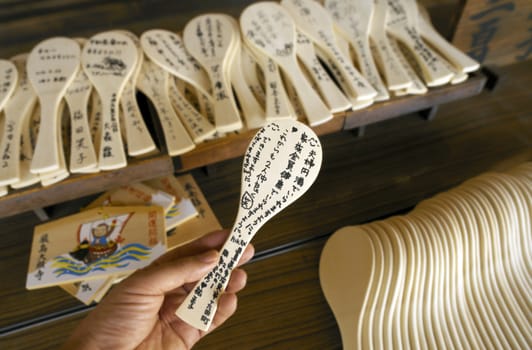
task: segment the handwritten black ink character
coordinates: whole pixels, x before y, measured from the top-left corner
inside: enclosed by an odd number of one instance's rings
[[[243,195],[242,197],[241,204],[242,208],[246,209],[250,209],[253,205],[253,199],[251,195],[246,191]]]
[[[36,279],[39,279],[37,280],[41,281],[42,277],[44,274],[44,273],[40,268],[35,275],[34,275]]]
[[[282,177],[280,178],[287,180],[291,177],[291,173],[287,171],[283,171],[280,176]]]
[[[109,146],[105,146],[103,149],[103,157],[106,158],[113,157],[112,150],[113,149]]]
[[[87,292],[92,291],[92,289],[89,284],[84,283],[80,285],[80,287],[82,291],[83,292]]]
[[[78,165],[79,164],[82,164],[83,162],[87,157],[83,152],[80,152],[76,161]]]

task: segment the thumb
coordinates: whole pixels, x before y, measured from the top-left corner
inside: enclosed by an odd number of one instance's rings
[[[182,286],[183,284],[197,281],[205,275],[208,271],[214,267],[218,259],[218,252],[215,250],[210,250],[201,254],[187,257],[149,266],[145,269],[138,271],[125,281],[125,288],[144,294],[163,294]]]

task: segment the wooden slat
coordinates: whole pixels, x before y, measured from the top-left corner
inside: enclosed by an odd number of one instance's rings
[[[486,78],[481,74],[477,72],[464,83],[457,85],[450,85],[434,88],[430,88],[429,92],[425,95],[411,96],[395,98],[379,103],[373,105],[368,108],[350,113],[346,116],[345,129],[351,129],[371,124],[403,115],[409,113],[419,111],[453,101],[470,97],[479,94],[482,90],[486,82]]]
[[[74,175],[67,179],[59,183],[46,187],[42,187],[38,185],[25,189],[14,191],[4,197],[0,198],[0,217],[5,217],[37,208],[40,208],[96,193],[100,192],[116,187],[118,184],[136,182],[167,175],[173,173],[173,164],[170,157],[163,155],[141,160],[131,160],[128,166],[124,168],[112,171],[93,174],[81,175]]]

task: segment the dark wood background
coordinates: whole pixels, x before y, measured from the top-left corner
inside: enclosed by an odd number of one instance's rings
[[[319,255],[328,236],[341,227],[358,224],[408,211],[421,200],[448,189],[469,178],[489,170],[505,169],[532,158],[532,95],[530,91],[532,71],[529,63],[500,68],[500,81],[494,92],[486,91],[476,97],[442,106],[435,120],[428,122],[416,115],[409,115],[369,126],[363,139],[350,132],[342,132],[322,137],[324,149],[324,164],[318,181],[299,201],[273,219],[259,232],[254,241],[257,251],[256,258],[246,267],[249,277],[248,286],[240,295],[238,312],[228,323],[200,342],[196,349],[341,349],[341,340],[333,317],[321,293],[318,276]],[[126,28],[139,33],[145,29],[157,27],[179,30],[194,14],[210,11],[221,11],[236,15],[247,2],[243,1],[166,1],[3,1],[0,5],[0,58],[27,50],[39,40],[55,35],[88,35],[111,28]],[[24,287],[33,228],[39,221],[31,212],[0,220],[0,336],[0,349],[44,349],[58,347],[91,307],[85,307],[58,288],[26,291]],[[236,213],[239,190],[241,158],[210,166],[208,174],[202,168],[192,171],[223,226],[230,227]],[[51,216],[58,217],[76,212],[92,198],[83,198],[50,208]],[[450,2],[437,2],[436,6],[449,6]]]

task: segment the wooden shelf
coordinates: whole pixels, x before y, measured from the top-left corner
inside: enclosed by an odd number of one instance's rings
[[[205,142],[186,154],[173,158],[163,154],[140,160],[131,160],[127,167],[119,170],[87,175],[75,175],[57,184],[48,187],[34,186],[30,188],[11,192],[7,196],[0,198],[0,218],[13,215],[30,210],[34,210],[107,190],[121,184],[141,181],[178,172],[186,171],[243,155],[256,130],[252,130],[240,134],[227,136],[221,139]],[[315,132],[319,135],[324,135],[350,129],[357,128],[412,112],[419,111],[452,101],[466,98],[481,93],[487,79],[482,74],[475,74],[462,84],[431,89],[426,95],[395,98],[385,102],[377,103],[363,110],[335,115],[332,121],[314,128]]]
[[[10,192],[7,196],[0,198],[0,217],[5,217],[17,214],[23,212],[37,209],[111,189],[121,184],[141,181],[153,178],[172,174],[174,170],[172,159],[168,156],[161,155],[140,160],[131,160],[127,167],[113,171],[102,172],[94,174],[74,175],[65,180],[53,185],[47,187],[43,187],[36,185],[26,189]]]
[[[376,103],[365,109],[336,115],[332,121],[313,128],[318,135],[324,135],[346,130],[357,128],[410,113],[423,110],[453,101],[463,99],[479,94],[485,86],[486,77],[480,73],[472,75],[468,80],[461,84],[444,86],[430,89],[428,93],[424,95],[393,98],[387,101]],[[175,161],[177,171],[186,171],[243,155],[249,142],[256,131],[251,130],[237,135],[231,135],[221,139],[206,142],[187,153],[178,157]]]

